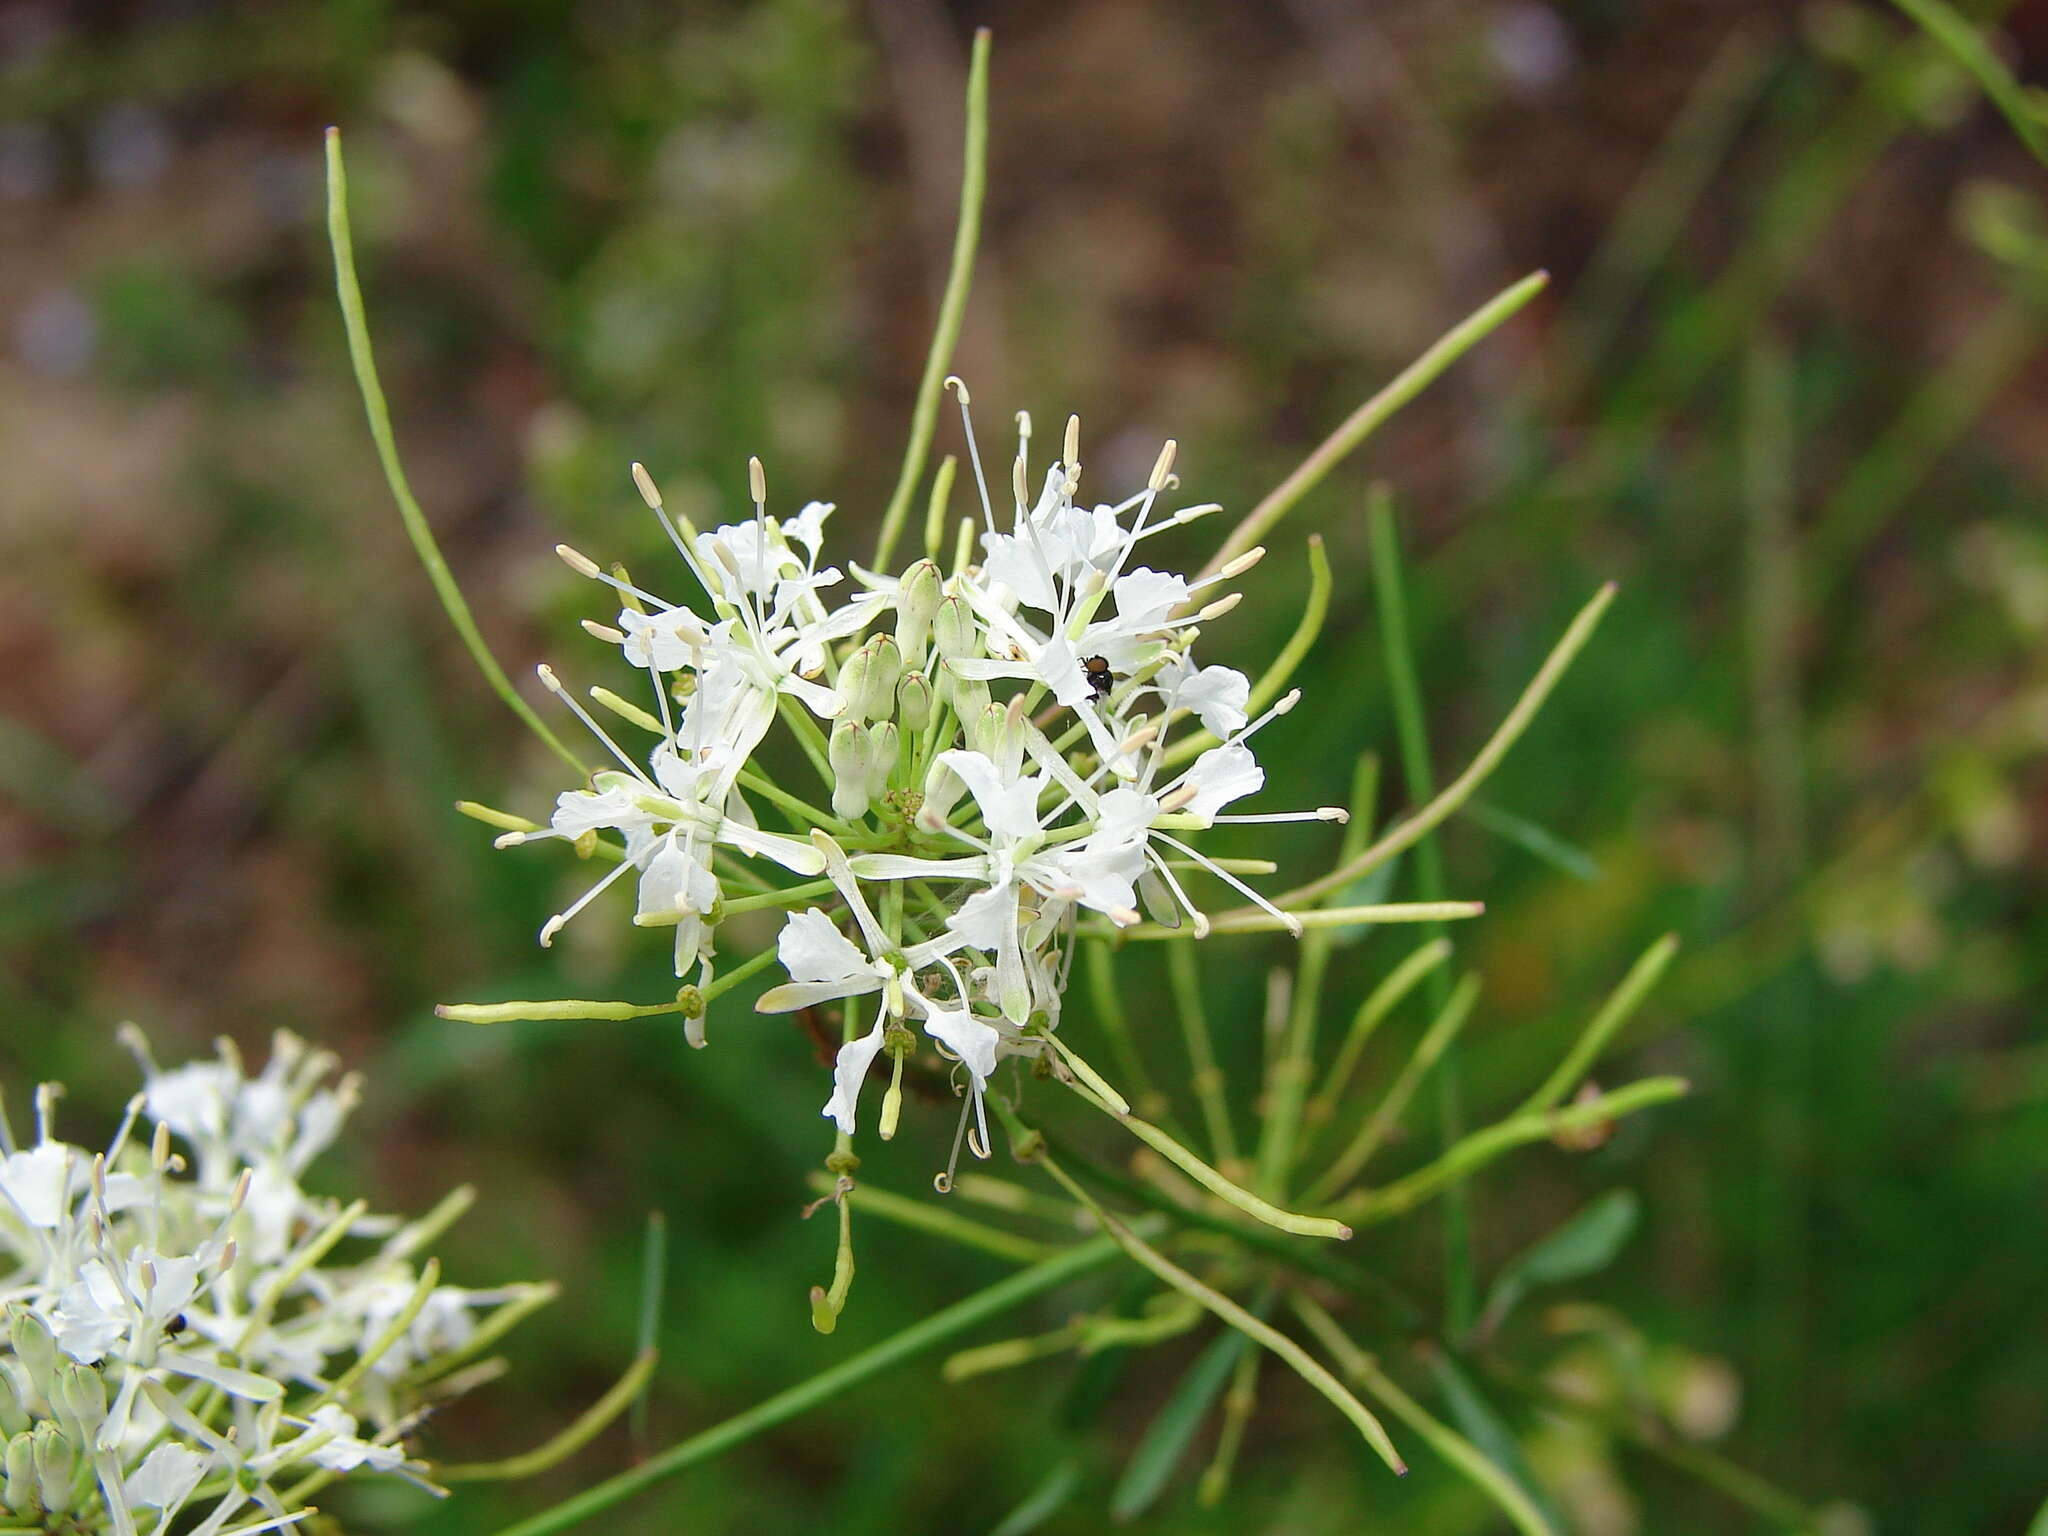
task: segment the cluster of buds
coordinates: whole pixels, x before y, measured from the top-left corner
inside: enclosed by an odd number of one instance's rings
[[[616,861],[600,880],[541,929],[543,945],[608,885],[634,877],[638,924],[670,926],[691,1042],[703,1044],[702,1005],[736,977],[714,978],[716,928],[733,911],[780,907],[789,912],[776,952],[790,976],[757,1005],[771,1013],[873,996],[873,1011],[850,1001],[826,1115],[851,1136],[860,1086],[879,1053],[895,1063],[881,1134],[893,1132],[903,1062],[922,1033],[964,1076],[962,1121],[986,1148],[981,1096],[1000,1059],[1042,1056],[1056,1027],[1077,931],[1130,929],[1145,921],[1202,935],[1209,923],[1183,877],[1198,871],[1238,890],[1281,928],[1300,928],[1187,838],[1222,821],[1343,820],[1339,808],[1254,817],[1225,810],[1264,784],[1250,740],[1297,695],[1261,703],[1245,674],[1193,659],[1200,627],[1237,603],[1219,589],[1262,557],[1257,548],[1195,580],[1141,563],[1139,546],[1218,507],[1161,508],[1176,483],[1169,440],[1143,488],[1112,505],[1082,502],[1078,421],[1069,419],[1060,458],[1033,476],[1029,418],[1021,414],[1008,513],[996,516],[969,421],[966,428],[982,523],[964,519],[943,569],[935,514],[924,556],[896,575],[820,564],[828,504],[773,517],[759,460],[750,465],[754,517],[701,532],[670,509],[640,465],[634,480],[700,590],[694,606],[668,601],[566,546],[563,560],[618,595],[617,621],[584,626],[650,677],[652,711],[598,688],[591,699],[654,738],[640,751],[625,748],[545,667],[541,679],[590,728],[614,763],[560,797],[548,827],[511,821],[501,846],[557,837]],[[779,785],[760,749],[778,720],[820,775],[826,806]]]
[[[494,1338],[553,1294],[551,1285],[515,1285],[481,1292],[440,1285],[438,1264],[421,1252],[469,1202],[464,1189],[414,1223],[303,1190],[304,1168],[337,1135],[358,1093],[354,1077],[332,1080],[337,1061],[281,1031],[265,1069],[252,1076],[226,1041],[215,1058],[161,1071],[133,1028],[123,1032],[147,1077],[104,1152],[57,1139],[55,1083],[37,1089],[35,1142],[21,1146],[0,1114],[0,1294],[7,1320],[0,1346],[0,1526],[12,1530],[241,1536],[296,1524],[312,1512],[305,1500],[333,1478],[363,1469],[396,1475],[437,1493],[432,1468],[408,1451],[405,1436],[426,1410],[496,1371],[480,1357]]]

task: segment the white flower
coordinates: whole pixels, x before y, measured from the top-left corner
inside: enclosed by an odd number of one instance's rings
[[[215,1535],[297,1522],[276,1488],[299,1483],[308,1468],[427,1477],[392,1440],[422,1401],[419,1380],[441,1374],[494,1309],[536,1300],[532,1287],[473,1290],[437,1285],[423,1295],[415,1260],[428,1230],[306,1192],[297,1181],[305,1163],[337,1135],[357,1092],[352,1077],[329,1084],[336,1061],[281,1032],[262,1071],[250,1073],[225,1041],[216,1060],[161,1070],[132,1028],[122,1033],[142,1064],[146,1082],[106,1150],[95,1155],[57,1140],[52,1127],[56,1089],[37,1092],[38,1144],[19,1149],[0,1136],[0,1298],[9,1303],[9,1325],[0,1332],[0,1378],[39,1438],[62,1437],[82,1475],[64,1529]]]

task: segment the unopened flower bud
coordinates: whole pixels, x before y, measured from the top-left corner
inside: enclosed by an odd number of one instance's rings
[[[854,819],[865,815],[869,807],[873,749],[868,731],[853,719],[843,719],[836,725],[829,742],[828,757],[835,779],[832,796],[832,810],[841,818]]]
[[[108,1400],[104,1381],[99,1371],[79,1364],[68,1364],[59,1371],[55,1403],[67,1432],[73,1433],[81,1445],[90,1445],[107,1416]]]
[[[941,601],[933,620],[933,640],[940,655],[949,660],[971,657],[978,653],[979,648],[973,616],[965,602],[957,596],[950,596]]]
[[[944,598],[943,578],[936,564],[928,558],[916,562],[904,574],[898,587],[896,639],[905,659],[921,662],[930,636],[932,622]]]
[[[930,684],[922,672],[911,671],[905,674],[898,688],[897,717],[904,729],[914,734],[923,732],[928,726],[933,706],[933,692]]]
[[[989,705],[992,696],[985,680],[961,677],[949,667],[942,670],[941,678],[945,693],[957,719],[964,723],[977,718]]]
[[[993,759],[1000,759],[1007,723],[1007,711],[1003,705],[991,701],[978,715],[969,718],[964,725],[969,748]]]
[[[12,1308],[11,1334],[15,1355],[26,1370],[32,1393],[47,1400],[54,1400],[56,1380],[60,1362],[58,1349],[53,1337],[38,1316],[26,1307]]]
[[[843,721],[850,722],[865,720],[864,710],[868,692],[867,681],[871,664],[870,653],[864,648],[855,653],[840,670],[835,686],[846,706]]]
[[[17,1432],[7,1443],[4,1455],[4,1481],[0,1481],[0,1502],[9,1511],[25,1515],[37,1512],[39,1505],[33,1459],[34,1442],[30,1432]]]
[[[45,1421],[38,1425],[32,1435],[32,1457],[38,1501],[44,1509],[54,1514],[63,1514],[71,1508],[79,1492],[75,1485],[78,1450],[53,1422]]]
[[[889,781],[897,763],[901,737],[900,727],[894,722],[885,720],[869,728],[871,758],[868,773],[868,793],[871,800],[880,798],[890,786]]]
[[[944,826],[951,811],[966,791],[965,783],[945,764],[935,760],[927,772],[923,788],[923,801],[918,814],[918,824],[928,831],[936,831]]]
[[[903,653],[891,635],[876,635],[862,650],[870,658],[865,676],[863,700],[857,707],[862,718],[872,721],[889,719],[894,714],[897,688],[903,673]]]
[[[15,1435],[26,1430],[31,1422],[27,1406],[11,1374],[0,1370],[0,1437]]]

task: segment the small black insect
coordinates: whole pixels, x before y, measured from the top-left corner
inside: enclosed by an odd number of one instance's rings
[[[164,1324],[163,1333],[166,1338],[176,1338],[187,1330],[189,1326],[188,1320],[182,1312],[174,1315]]]
[[[1096,699],[1106,698],[1111,692],[1114,682],[1107,659],[1101,655],[1085,658],[1082,664],[1086,678]]]

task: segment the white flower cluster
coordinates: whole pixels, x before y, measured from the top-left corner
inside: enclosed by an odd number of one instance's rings
[[[674,957],[692,1037],[699,1045],[718,923],[735,908],[792,907],[777,949],[791,980],[760,999],[763,1012],[878,994],[872,1028],[848,1024],[825,1114],[851,1135],[860,1085],[878,1053],[901,1059],[915,1049],[914,1023],[964,1068],[974,1110],[1000,1058],[1039,1055],[1058,1020],[1076,924],[1084,910],[1119,928],[1152,920],[1205,933],[1207,921],[1175,871],[1203,869],[1266,908],[1280,927],[1299,928],[1183,837],[1218,822],[1343,818],[1329,809],[1292,816],[1229,816],[1224,809],[1264,784],[1249,739],[1296,700],[1291,693],[1253,720],[1246,676],[1192,659],[1198,626],[1236,604],[1213,590],[1257,561],[1257,549],[1197,581],[1140,563],[1140,545],[1217,507],[1159,508],[1174,481],[1169,441],[1144,489],[1112,505],[1079,502],[1078,423],[1069,421],[1062,457],[1032,483],[1028,418],[1021,417],[1010,514],[998,523],[968,430],[984,522],[978,563],[965,525],[950,575],[928,556],[896,576],[820,564],[829,505],[813,502],[791,519],[770,516],[759,461],[752,463],[753,518],[702,533],[671,513],[639,465],[635,479],[702,593],[695,607],[669,602],[564,546],[563,559],[623,598],[615,625],[585,624],[652,677],[653,715],[599,688],[592,696],[656,737],[645,757],[623,749],[544,667],[541,677],[594,732],[617,764],[560,797],[549,828],[509,832],[500,845],[552,836],[611,853],[617,866],[541,931],[543,944],[614,880],[638,878],[637,923],[674,926]],[[779,787],[757,751],[779,718],[812,761],[829,793],[829,812]],[[892,1134],[898,1094],[893,1082],[881,1133]],[[764,830],[764,812],[786,821],[787,831]]]
[[[353,1076],[328,1085],[336,1059],[280,1031],[265,1069],[252,1077],[225,1041],[217,1058],[161,1071],[133,1030],[126,1033],[147,1077],[104,1153],[57,1139],[54,1083],[37,1089],[35,1143],[21,1146],[0,1115],[0,1289],[9,1324],[0,1345],[1,1528],[57,1532],[189,1532],[196,1536],[239,1536],[295,1524],[311,1512],[303,1498],[332,1477],[364,1468],[398,1475],[433,1490],[429,1471],[401,1442],[420,1412],[492,1370],[467,1366],[498,1333],[553,1292],[535,1284],[476,1292],[438,1284],[438,1266],[418,1253],[467,1202],[460,1192],[424,1221],[409,1224],[303,1190],[305,1166],[335,1138],[358,1093]]]

